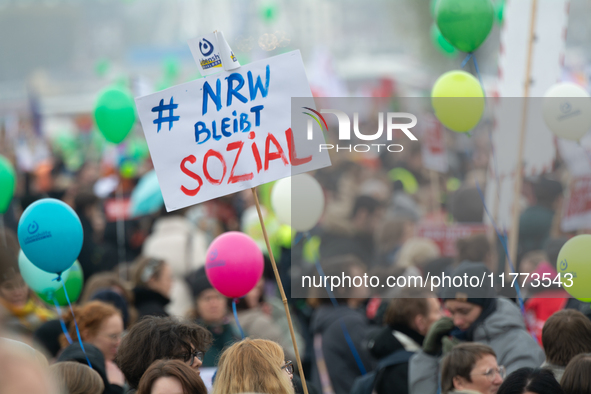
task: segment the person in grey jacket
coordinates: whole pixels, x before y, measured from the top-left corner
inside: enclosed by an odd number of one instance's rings
[[[445,317],[433,324],[426,337],[422,349],[411,358],[409,372],[410,394],[435,394],[438,390],[438,371],[444,348],[450,348],[455,343],[465,341],[482,343],[491,347],[497,355],[498,363],[506,368],[508,374],[522,367],[536,368],[546,359],[543,351],[526,329],[524,321],[518,307],[506,298],[495,298],[493,288],[464,286],[443,288],[442,297],[445,307],[451,314],[452,318]],[[479,279],[490,273],[484,264],[467,262],[459,265],[450,277],[478,276]]]

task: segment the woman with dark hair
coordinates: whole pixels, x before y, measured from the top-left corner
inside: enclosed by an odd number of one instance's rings
[[[576,356],[568,363],[560,383],[565,394],[584,394],[591,393],[591,353],[584,353]]]
[[[311,380],[318,388],[326,382],[336,394],[348,393],[356,378],[365,374],[362,370],[371,370],[373,366],[373,361],[365,343],[371,329],[369,322],[362,310],[362,306],[368,295],[368,289],[363,286],[350,288],[344,285],[334,288],[333,294],[339,305],[333,306],[325,288],[312,288],[311,292],[319,304],[312,315],[311,328],[314,336],[313,343],[313,367]],[[342,276],[349,277],[362,276],[366,270],[365,265],[356,257],[352,255],[344,255],[325,260],[323,264],[324,273],[327,277]]]
[[[212,286],[206,275],[204,266],[188,276],[188,280],[195,300],[194,308],[190,316],[196,323],[210,331],[213,337],[213,342],[211,347],[205,354],[203,361],[203,367],[215,367],[223,350],[235,342],[240,340],[241,336],[236,326],[230,317],[229,310],[229,300]]]
[[[199,375],[189,366],[178,360],[157,360],[146,370],[139,383],[137,394],[207,394],[207,389]]]
[[[497,394],[564,394],[564,392],[560,385],[556,380],[552,372],[546,369],[521,368],[510,374],[500,386]]]
[[[121,342],[116,358],[116,363],[121,369],[131,389],[136,389],[143,374],[154,361],[161,359],[178,359],[197,371],[202,364],[204,354],[212,343],[212,336],[206,329],[192,322],[179,320],[169,317],[147,316],[135,324]]]
[[[133,290],[135,301],[135,306],[139,314],[138,318],[140,319],[145,316],[169,316],[165,309],[166,305],[170,303],[170,296],[173,278],[170,266],[163,260],[146,257],[140,257],[135,264],[133,277],[135,286]]]

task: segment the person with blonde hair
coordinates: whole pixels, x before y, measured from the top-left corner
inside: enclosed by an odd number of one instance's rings
[[[213,394],[242,393],[293,394],[294,390],[291,380],[293,379],[293,362],[284,360],[284,352],[281,346],[275,342],[267,340],[247,338],[232,345],[224,352],[219,360],[217,374],[213,387]]]
[[[54,377],[69,394],[102,394],[104,389],[104,384],[98,372],[92,369],[88,366],[74,361],[67,361],[65,362],[59,362],[53,365],[49,368],[50,372]]]

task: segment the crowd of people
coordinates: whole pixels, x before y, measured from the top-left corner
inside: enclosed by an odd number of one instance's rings
[[[114,172],[96,163],[87,163],[75,174],[63,167],[56,156],[49,171],[20,174],[17,193],[4,217],[0,247],[0,393],[152,393],[251,393],[288,394],[305,392],[322,394],[393,393],[428,394],[466,393],[499,394],[591,393],[589,370],[591,359],[591,309],[558,287],[540,291],[527,283],[519,296],[503,288],[441,287],[434,290],[408,287],[371,292],[366,288],[335,288],[330,299],[325,288],[301,289],[300,275],[317,273],[317,262],[321,262],[325,275],[374,275],[380,277],[437,274],[480,276],[505,272],[505,256],[497,240],[484,233],[457,239],[455,255],[449,256],[431,239],[416,236],[419,223],[483,223],[483,207],[475,184],[484,185],[485,165],[474,158],[485,155],[476,148],[470,159],[459,152],[449,176],[459,181],[459,187],[449,187],[448,179],[439,179],[439,195],[433,195],[433,181],[420,166],[420,149],[413,148],[397,156],[386,153],[369,161],[357,154],[315,173],[328,201],[320,224],[304,237],[281,235],[268,198],[269,188],[258,188],[291,315],[302,368],[298,365],[287,318],[267,252],[262,279],[243,299],[229,300],[210,284],[204,267],[207,247],[214,238],[227,231],[244,231],[260,242],[260,235],[247,220],[254,204],[250,190],[180,210],[133,217],[113,217],[113,204],[128,198],[139,178],[119,175],[117,190],[99,197],[93,187],[99,179]],[[58,198],[73,206],[84,228],[84,243],[78,259],[84,274],[84,289],[72,308],[46,304],[29,288],[19,272],[18,257],[20,249],[16,235],[18,219],[28,205],[42,197]],[[557,253],[571,234],[560,233],[558,226],[563,189],[559,164],[551,175],[525,181],[516,269],[520,272],[556,273]],[[410,192],[403,181],[388,176],[391,168],[404,168],[417,181],[418,191]]]

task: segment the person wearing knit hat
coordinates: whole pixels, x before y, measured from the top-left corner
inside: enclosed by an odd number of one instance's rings
[[[441,319],[433,324],[424,340],[422,349],[413,356],[410,361],[409,374],[410,394],[435,393],[438,388],[438,374],[440,361],[444,351],[459,342],[478,342],[490,346],[496,354],[499,364],[505,366],[508,374],[520,368],[526,367],[535,368],[545,359],[544,352],[528,332],[519,309],[513,302],[505,298],[497,297],[488,280],[490,272],[483,263],[463,262],[450,274],[451,280],[445,282],[446,287],[442,289],[441,295],[444,305],[450,316]],[[486,280],[481,284],[483,276]]]
[[[210,331],[213,336],[213,342],[211,346],[204,356],[203,363],[203,367],[212,367],[217,366],[217,362],[224,348],[241,339],[240,333],[230,317],[228,308],[229,300],[215,289],[208,280],[204,266],[186,276],[186,280],[192,292],[194,299],[194,308],[189,316],[194,319],[196,323]]]

